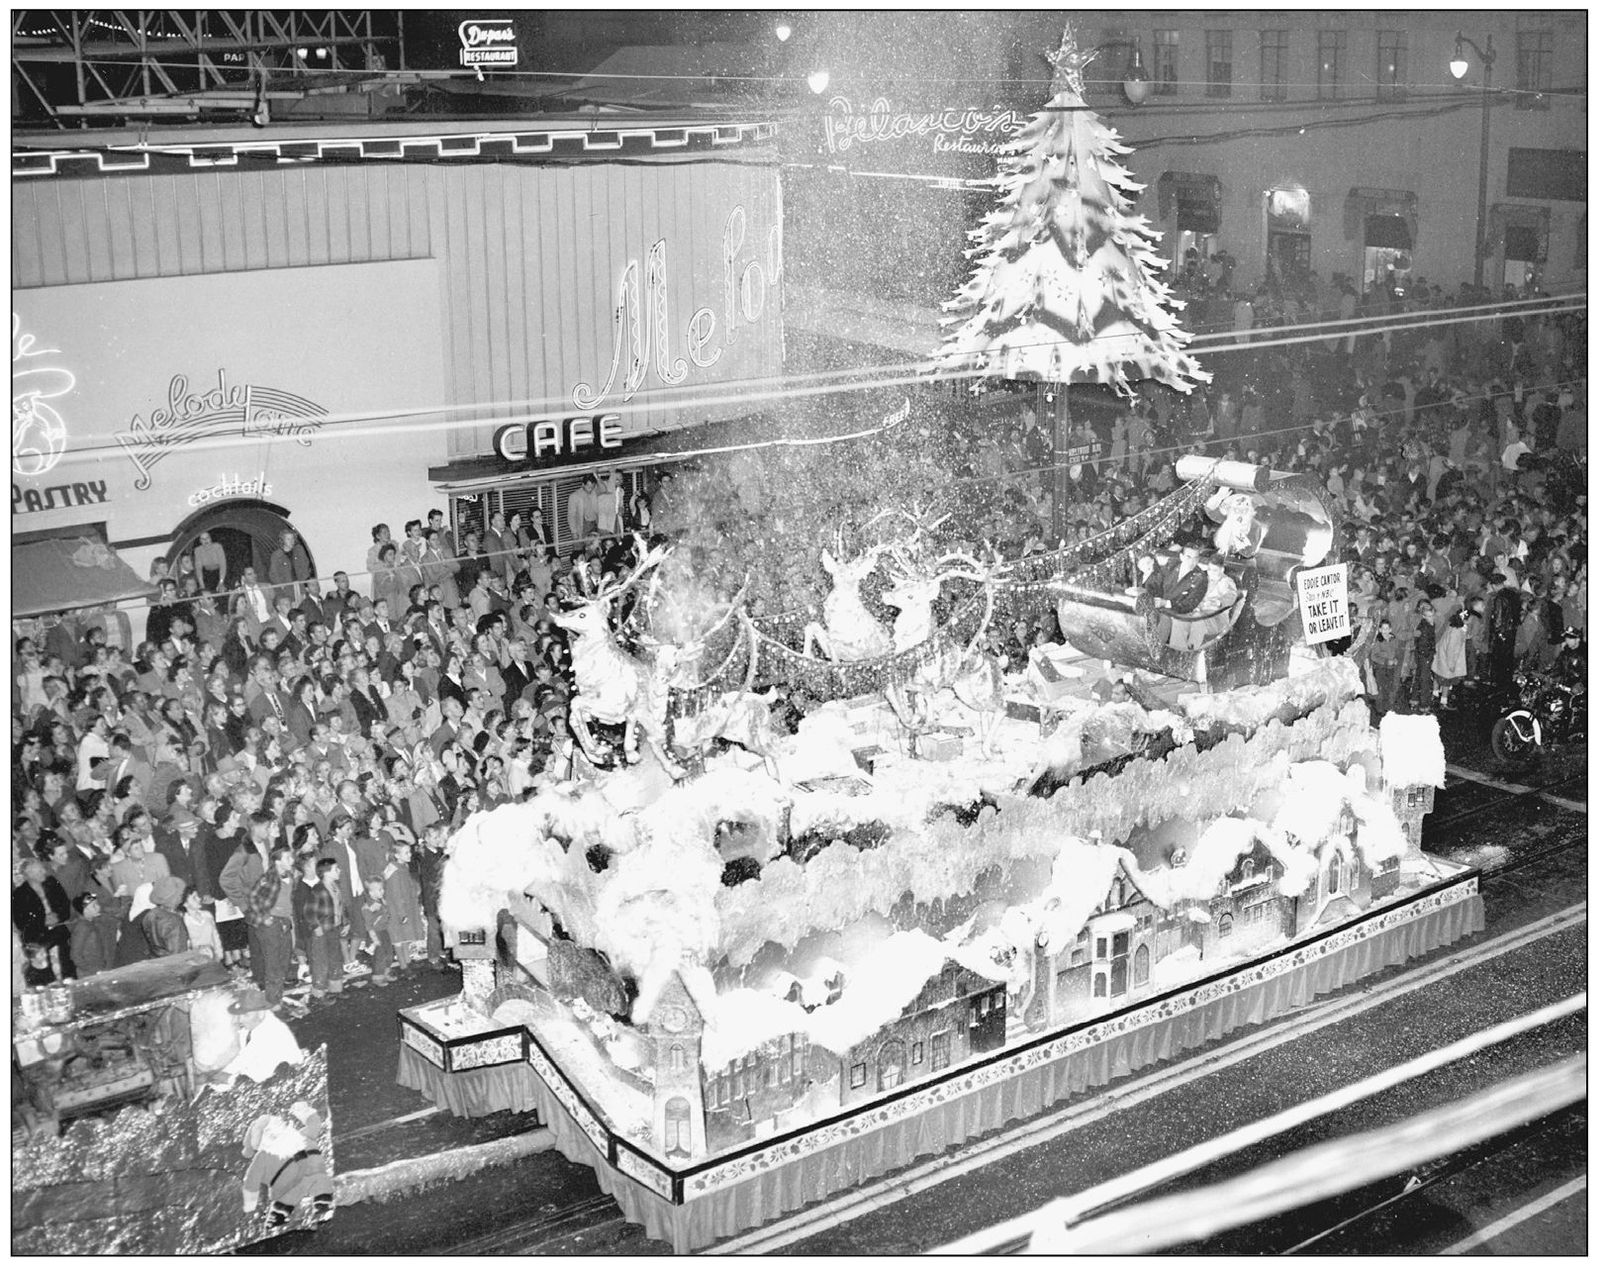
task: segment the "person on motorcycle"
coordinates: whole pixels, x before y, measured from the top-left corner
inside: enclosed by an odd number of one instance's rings
[[[1575,694],[1584,692],[1586,684],[1586,657],[1582,643],[1582,631],[1577,627],[1568,627],[1563,631],[1561,647],[1551,671],[1559,683],[1565,685]]]

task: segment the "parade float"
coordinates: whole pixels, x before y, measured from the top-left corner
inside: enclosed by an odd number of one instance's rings
[[[697,641],[656,643],[646,605],[663,549],[565,619],[576,635],[577,692],[571,715],[585,776],[469,820],[450,845],[441,909],[465,972],[462,995],[403,1012],[399,1079],[459,1113],[538,1108],[568,1157],[590,1164],[630,1217],[682,1250],[709,1243],[981,1133],[1482,928],[1477,875],[1421,852],[1421,821],[1445,772],[1434,719],[1390,715],[1373,727],[1354,659],[1325,653],[1300,582],[1332,566],[1334,531],[1305,482],[1257,495],[1232,621],[1179,666],[1129,569],[1135,545],[1157,554],[1222,501],[1221,470],[1209,465],[1137,525],[1045,560],[996,565],[922,544],[920,532],[828,566],[839,586],[883,568],[898,580],[882,597],[905,605],[878,645],[868,615],[840,602],[803,649],[785,644],[735,604]],[[1006,591],[1058,607],[1067,643],[1045,645],[1018,674],[990,663],[976,639]],[[804,680],[822,701],[791,732],[772,721],[780,689]],[[635,654],[606,615],[637,590]],[[1304,546],[1289,542],[1291,517],[1308,526]]]
[[[241,986],[207,953],[185,951],[20,996],[13,1019],[12,1252],[17,1255],[190,1255],[231,1251],[289,1229],[311,1227],[334,1214],[327,1051],[304,1052],[255,987]]]
[[[705,1246],[977,1136],[1482,928],[1478,875],[1421,851],[1421,821],[1445,775],[1436,721],[1390,715],[1373,726],[1355,662],[1332,643],[1350,634],[1339,533],[1322,487],[1305,477],[1187,455],[1173,492],[1088,539],[1008,560],[928,508],[883,506],[817,545],[820,598],[812,611],[777,611],[742,587],[709,595],[718,560],[689,563],[663,544],[559,619],[572,636],[574,779],[469,820],[450,842],[440,910],[465,974],[461,995],[402,1012],[398,1080],[460,1114],[536,1108],[568,1158],[589,1165],[627,1216],[681,1251]],[[1080,57],[1070,41],[1052,57],[1066,84],[1001,163],[1002,208],[979,230],[977,275],[964,291],[939,366],[1063,382],[1078,375],[1126,389],[1125,370],[1184,388],[1201,377],[1152,272],[1151,233],[1130,210],[1113,134],[1081,106]],[[1063,638],[1034,647],[1024,666],[1001,665],[991,635],[1001,624],[1052,612]]]

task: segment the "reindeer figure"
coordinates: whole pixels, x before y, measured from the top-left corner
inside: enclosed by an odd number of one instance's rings
[[[810,655],[817,651],[832,661],[863,661],[886,655],[893,650],[893,641],[884,626],[865,606],[859,591],[860,583],[874,571],[882,555],[892,548],[878,544],[854,559],[839,562],[828,549],[821,549],[821,566],[833,578],[833,587],[823,606],[824,626],[816,622],[807,623],[804,631],[803,654]],[[839,553],[843,549],[840,531],[837,542]]]
[[[993,733],[1004,713],[1003,677],[998,663],[990,656],[976,650],[992,616],[993,586],[991,574],[972,556],[962,553],[945,554],[931,569],[920,569],[904,550],[895,551],[904,573],[893,589],[881,595],[883,602],[898,610],[894,625],[895,651],[903,652],[929,641],[936,627],[933,609],[945,581],[965,578],[985,586],[986,607],[976,635],[967,646],[947,640],[934,657],[922,664],[908,687],[888,687],[888,699],[904,728],[918,731],[930,717],[933,698],[944,689],[951,690],[962,705],[979,716],[979,737],[984,754],[993,751]],[[967,566],[945,570],[951,562]],[[905,693],[914,694],[913,709]]]
[[[585,756],[596,765],[602,755],[590,731],[590,723],[625,724],[625,757],[630,764],[639,761],[637,733],[641,733],[662,765],[677,780],[686,773],[670,756],[666,746],[666,720],[672,647],[660,648],[651,662],[628,655],[615,640],[609,619],[609,605],[664,560],[669,550],[665,545],[645,553],[638,541],[638,563],[625,578],[590,595],[576,608],[554,615],[554,622],[570,633],[570,651],[575,690],[569,710],[569,724]]]
[[[781,779],[774,751],[777,737],[770,711],[779,694],[773,686],[768,692],[761,694],[748,690],[723,692],[713,706],[691,718],[673,720],[673,746],[678,755],[702,754],[718,739],[734,744],[762,758],[766,773],[773,779]]]

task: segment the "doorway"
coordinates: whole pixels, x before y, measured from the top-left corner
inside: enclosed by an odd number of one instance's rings
[[[905,1047],[901,1041],[888,1041],[881,1050],[878,1059],[878,1091],[885,1091],[898,1087],[903,1081],[905,1066]]]
[[[1280,285],[1302,279],[1310,269],[1311,251],[1311,241],[1309,233],[1272,230],[1268,236],[1268,276],[1277,280]]]
[[[235,501],[206,506],[184,521],[174,533],[170,558],[176,561],[182,554],[193,551],[201,531],[209,532],[215,542],[223,546],[227,561],[224,588],[237,588],[246,567],[254,568],[259,581],[266,581],[269,557],[278,547],[281,533],[286,530],[298,532],[287,517],[286,508],[258,501]],[[303,548],[307,550],[314,577],[318,577],[318,569],[305,538],[301,538]]]

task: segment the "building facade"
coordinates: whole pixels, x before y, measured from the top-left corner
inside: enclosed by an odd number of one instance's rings
[[[142,575],[156,555],[175,557],[207,530],[228,552],[230,585],[249,564],[260,574],[282,528],[300,533],[320,578],[344,567],[359,590],[370,525],[449,507],[454,527],[479,529],[493,510],[526,512],[560,548],[570,541],[564,501],[588,471],[615,470],[629,489],[658,436],[754,411],[731,387],[773,377],[781,368],[781,210],[773,125],[652,121],[625,128],[551,119],[455,127],[437,122],[166,130],[144,143],[117,130],[13,137],[13,533],[35,537],[85,533],[107,544]]]
[[[1388,267],[1425,278],[1451,295],[1474,276],[1482,128],[1489,113],[1484,280],[1487,286],[1538,284],[1554,295],[1583,288],[1586,275],[1585,14],[1581,11],[1156,11],[1053,12],[818,14],[812,19],[810,60],[831,67],[831,85],[813,109],[800,109],[787,133],[789,234],[795,254],[793,308],[812,330],[856,332],[863,342],[910,352],[937,339],[937,309],[967,272],[966,235],[995,197],[977,183],[992,175],[1002,144],[1053,94],[1043,50],[1057,47],[1069,15],[1082,47],[1101,50],[1085,71],[1088,102],[1133,150],[1125,160],[1142,186],[1135,208],[1163,233],[1162,254],[1174,261],[1225,252],[1235,258],[1234,285],[1248,290],[1270,273],[1309,267],[1323,284],[1342,274],[1362,291]],[[1142,105],[1129,103],[1121,82],[1136,45],[1150,88]],[[1476,43],[1460,82],[1447,69],[1461,33]],[[1494,54],[1486,99],[1482,56],[1487,38]]]

